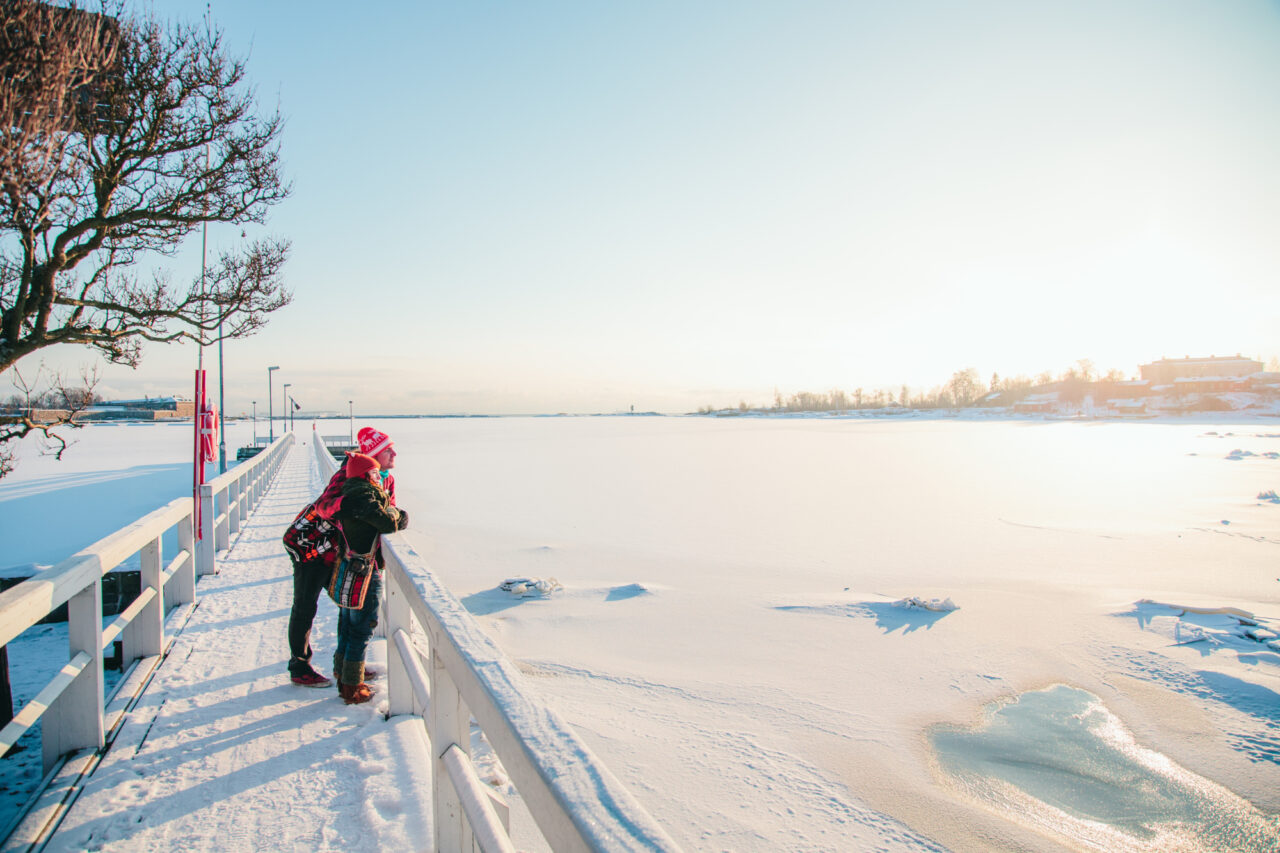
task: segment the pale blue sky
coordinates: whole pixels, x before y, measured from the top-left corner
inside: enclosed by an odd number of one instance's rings
[[[1132,373],[1138,363],[1166,355],[1279,355],[1280,301],[1280,4],[1258,0],[1022,0],[853,2],[491,2],[351,4],[213,0],[211,12],[248,63],[262,100],[288,115],[283,157],[296,189],[267,228],[294,241],[287,277],[296,299],[256,338],[227,345],[227,411],[264,408],[268,363],[306,408],[384,412],[686,411],[806,390],[934,386],[966,366],[984,375],[1060,371],[1082,357]],[[187,390],[193,351],[154,348],[140,370],[106,369],[103,389],[126,395]],[[204,2],[163,2],[162,13],[201,16]],[[189,251],[173,262],[178,274],[194,273],[199,256]],[[240,235],[228,227],[210,232],[215,248]]]

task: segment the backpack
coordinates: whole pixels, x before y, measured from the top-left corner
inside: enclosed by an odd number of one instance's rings
[[[334,564],[342,549],[342,535],[337,525],[319,516],[314,502],[304,508],[286,530],[282,542],[294,565],[322,561],[330,567]]]

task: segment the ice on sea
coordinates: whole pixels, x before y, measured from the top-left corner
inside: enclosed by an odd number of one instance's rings
[[[517,597],[545,597],[564,587],[556,578],[541,578],[517,577],[507,579],[499,585],[500,589]]]
[[[1177,646],[1203,642],[1208,647],[1248,652],[1277,651],[1277,640],[1280,636],[1267,620],[1239,608],[1187,606],[1142,599],[1135,603],[1134,610],[1124,615],[1135,615],[1142,630],[1163,636]]]
[[[933,599],[926,599],[912,596],[893,601],[893,606],[910,610],[926,610],[936,612],[950,612],[958,609],[951,598]]]
[[[1239,461],[1248,457],[1257,457],[1271,459],[1280,459],[1280,452],[1271,451],[1256,453],[1238,448],[1233,450],[1224,458],[1234,461]]]

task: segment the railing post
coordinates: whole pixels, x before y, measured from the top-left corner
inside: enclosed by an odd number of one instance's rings
[[[229,534],[237,534],[240,530],[240,480],[237,478],[227,485],[227,513]]]
[[[195,601],[197,551],[194,545],[194,523],[192,513],[187,513],[177,525],[178,548],[187,551],[191,556],[176,571],[175,575],[166,586],[167,605],[174,606]]]
[[[216,573],[214,527],[215,503],[211,484],[202,484],[200,488],[201,514],[201,538],[199,542],[197,572],[200,576]]]
[[[140,567],[141,591],[152,587],[156,593],[151,602],[145,606],[131,625],[136,627],[133,640],[136,647],[130,650],[130,656],[142,657],[162,654],[164,646],[164,625],[163,588],[161,576],[164,567],[162,557],[162,539],[158,537],[144,546],[140,553]]]
[[[48,773],[62,754],[81,749],[100,749],[104,744],[104,696],[102,632],[101,578],[68,600],[68,627],[70,659],[82,651],[93,659],[51,704],[42,718],[42,747],[44,772]]]
[[[230,546],[229,525],[230,513],[229,488],[223,487],[214,496],[215,513],[222,519],[215,524],[215,542],[217,551],[227,551]]]
[[[407,668],[396,642],[387,642],[389,716],[415,713],[415,699]],[[402,591],[393,567],[388,566],[385,572],[387,594],[384,599],[386,611],[386,636],[394,639],[397,631],[403,629],[408,635],[411,624],[411,612],[407,599]]]
[[[429,736],[433,758],[432,770],[433,808],[436,853],[459,853],[473,849],[473,835],[444,761],[444,755],[451,746],[457,745],[466,755],[470,755],[469,711],[439,655],[439,647],[432,637],[431,696],[431,724]]]

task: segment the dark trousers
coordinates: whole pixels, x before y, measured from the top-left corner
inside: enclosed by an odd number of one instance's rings
[[[313,651],[309,641],[313,622],[317,609],[319,594],[326,588],[333,570],[321,560],[294,565],[293,576],[293,599],[287,632],[290,651],[289,671],[292,676],[308,672]]]

